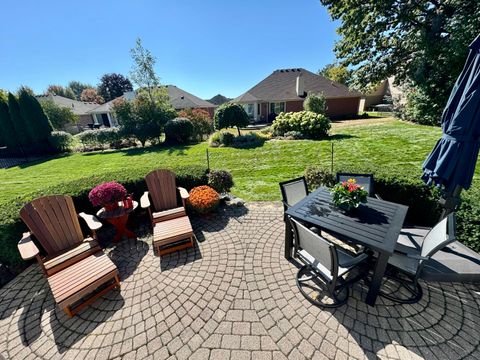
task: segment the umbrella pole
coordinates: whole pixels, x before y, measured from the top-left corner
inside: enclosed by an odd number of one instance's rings
[[[453,191],[453,192],[449,193],[448,192],[442,200],[441,198],[441,203],[443,207],[443,210],[440,219],[441,220],[447,216],[449,214],[453,212],[457,209],[460,204],[460,195],[463,188],[462,187],[457,185]]]

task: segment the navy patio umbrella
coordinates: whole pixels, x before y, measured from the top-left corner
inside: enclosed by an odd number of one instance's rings
[[[448,197],[458,197],[461,190],[470,188],[480,147],[480,35],[469,45],[470,51],[464,67],[454,86],[446,106],[443,112],[441,124],[443,132],[442,138],[438,141],[433,150],[423,164],[423,180],[428,184],[433,183],[438,186],[443,187]]]

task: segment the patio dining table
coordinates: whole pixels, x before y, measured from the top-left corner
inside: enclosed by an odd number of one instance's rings
[[[365,300],[368,305],[374,306],[378,295],[389,257],[393,254],[408,208],[407,206],[369,197],[367,203],[361,205],[356,209],[347,213],[335,207],[332,203],[332,196],[327,188],[321,187],[288,209],[286,214],[298,220],[323,230],[341,240],[362,245],[373,250],[378,254],[371,283]],[[286,224],[285,247],[285,257],[291,260],[293,245],[293,235],[288,220]]]

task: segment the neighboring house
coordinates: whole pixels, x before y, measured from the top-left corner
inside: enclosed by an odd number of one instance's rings
[[[218,106],[223,104],[224,103],[231,101],[232,99],[226,97],[220,94],[217,95],[208,100],[207,101],[213,104]]]
[[[65,130],[72,133],[77,133],[81,131],[88,126],[95,123],[94,117],[92,117],[90,111],[99,106],[99,104],[91,102],[86,102],[74,100],[60,96],[56,95],[48,94],[50,95],[39,95],[35,97],[41,102],[44,101],[52,101],[59,106],[68,108],[72,110],[74,114],[78,116],[79,120],[77,124],[68,124],[65,126]]]
[[[386,105],[391,104],[390,111],[392,110],[393,106],[401,105],[406,103],[406,98],[403,90],[401,87],[394,84],[395,77],[390,77],[379,84],[373,91],[361,98],[359,110],[360,112],[377,109],[379,105]],[[383,108],[387,108],[387,106],[383,106]]]
[[[94,120],[95,125],[99,126],[97,125],[108,127],[115,127],[119,125],[114,115],[113,110],[113,106],[115,101],[122,98],[126,100],[133,100],[136,96],[134,91],[130,91],[123,94],[123,95],[101,105],[98,105],[93,109],[89,111]]]
[[[173,107],[178,111],[186,109],[202,109],[207,111],[210,115],[213,118],[216,105],[213,104],[196,96],[181,89],[173,85],[166,85],[167,93],[168,91],[169,100]]]
[[[281,112],[295,112],[303,110],[303,102],[308,94],[324,94],[327,106],[326,115],[333,118],[337,118],[353,116],[358,114],[359,105],[361,94],[355,91],[349,90],[347,86],[330,80],[322,76],[301,68],[277,70],[242,95],[232,101],[243,105],[247,113],[254,122],[259,122],[270,121]]]
[[[177,112],[188,108],[193,109],[202,109],[208,111],[211,117],[213,118],[214,111],[216,106],[189,93],[173,85],[167,85],[166,87],[170,102]],[[89,110],[88,113],[91,117],[95,126],[113,127],[118,126],[118,122],[115,117],[113,111],[113,106],[115,101],[122,98],[128,101],[135,99],[136,95],[134,91],[126,92],[121,96],[106,103],[101,105],[96,104],[94,108]]]

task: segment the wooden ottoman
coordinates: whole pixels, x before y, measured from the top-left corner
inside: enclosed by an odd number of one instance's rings
[[[112,289],[120,286],[118,271],[115,265],[106,254],[102,252],[98,252],[54,274],[47,278],[49,284],[55,300],[59,307],[63,308],[70,318],[77,313],[84,307],[88,305]],[[108,283],[111,283],[100,291],[96,291],[99,287]],[[72,305],[81,301],[81,303],[72,308]],[[86,298],[87,294],[91,296]]]
[[[194,246],[193,238],[194,236],[192,227],[188,215],[156,223],[153,232],[153,248],[157,250],[158,255],[163,255],[183,249],[189,248]],[[183,240],[189,240],[187,241],[181,241]]]

